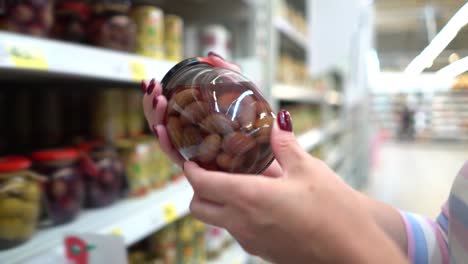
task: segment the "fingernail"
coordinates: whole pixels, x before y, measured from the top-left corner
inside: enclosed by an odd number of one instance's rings
[[[154,81],[153,82],[154,78],[150,83],[147,88],[147,94],[150,95],[153,91],[155,87],[155,85],[156,85]]]
[[[141,83],[141,88],[143,93],[146,93],[146,88],[147,90],[146,84],[144,80],[142,80]]]
[[[154,96],[152,102],[152,108],[155,109],[156,109],[157,103],[158,101],[157,96]]]
[[[211,51],[208,53],[208,57],[213,56],[217,57],[224,61],[225,59],[221,56],[215,52]]]
[[[152,130],[154,134],[156,137],[156,138],[160,138],[158,136],[158,133],[155,125],[152,125]]]
[[[282,110],[278,113],[277,117],[277,121],[280,128],[280,129],[285,131],[292,132],[293,128],[292,127],[292,122],[290,114],[287,110]]]

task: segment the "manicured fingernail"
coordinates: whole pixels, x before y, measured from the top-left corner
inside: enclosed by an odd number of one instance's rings
[[[154,78],[149,84],[147,88],[147,94],[150,95],[153,91],[156,85],[154,81],[153,82]]]
[[[288,111],[286,110],[281,110],[277,115],[277,121],[280,128],[280,129],[285,131],[292,132],[293,128],[292,127],[292,122],[291,117]]]
[[[152,102],[152,108],[155,109],[156,109],[157,103],[158,101],[157,96],[154,96]]]
[[[141,88],[143,93],[146,93],[147,88],[146,85],[145,81],[143,79],[141,82]]]
[[[155,125],[152,125],[152,130],[154,134],[156,137],[156,138],[160,138],[158,136],[158,133]]]
[[[220,55],[215,52],[211,51],[208,53],[208,57],[213,56],[217,57],[224,61],[225,59]]]

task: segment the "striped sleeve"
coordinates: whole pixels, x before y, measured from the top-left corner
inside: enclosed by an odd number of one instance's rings
[[[446,216],[443,209],[436,222],[422,216],[402,211],[400,211],[406,230],[408,245],[408,256],[411,262],[417,264],[449,264],[450,260],[448,250],[446,226],[448,216]]]

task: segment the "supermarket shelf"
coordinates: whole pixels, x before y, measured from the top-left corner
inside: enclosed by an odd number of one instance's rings
[[[207,261],[207,264],[247,264],[248,262],[249,256],[241,247],[238,243],[234,242],[234,243],[224,250],[221,255],[220,255],[216,258],[212,260]]]
[[[64,237],[69,234],[83,233],[116,234],[123,236],[126,245],[130,245],[164,226],[179,217],[187,214],[189,209],[189,203],[193,193],[192,189],[187,181],[185,179],[172,183],[162,190],[154,192],[143,198],[128,199],[121,201],[110,207],[93,210],[88,210],[82,213],[77,220],[69,224],[39,231],[30,241],[18,247],[5,251],[0,251],[0,263],[64,263],[62,241]]]
[[[273,86],[272,96],[278,100],[289,101],[299,102],[312,103],[320,103],[324,100],[322,94],[318,92],[303,86],[290,85],[286,84],[277,84]]]
[[[0,79],[18,79],[18,75],[22,75],[27,76],[32,74],[36,77],[41,77],[49,79],[58,78],[67,78],[79,77],[80,79],[103,80],[133,84],[140,81],[144,78],[162,78],[167,71],[172,67],[174,63],[167,61],[159,61],[127,53],[63,42],[32,37],[0,31]]]
[[[273,23],[275,28],[279,31],[285,35],[299,46],[305,50],[307,49],[307,37],[300,32],[290,23],[284,18],[280,16],[276,16],[278,17],[275,17]]]
[[[320,129],[313,129],[299,136],[298,139],[299,144],[307,151],[309,151],[313,149],[320,143],[324,140],[325,136],[324,130]]]

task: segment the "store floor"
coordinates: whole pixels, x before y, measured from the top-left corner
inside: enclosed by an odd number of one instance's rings
[[[368,185],[363,191],[375,198],[389,203],[395,207],[431,217],[436,217],[440,211],[440,206],[444,203],[448,196],[453,181],[458,171],[466,160],[468,160],[468,145],[455,144],[401,143],[385,143],[380,150],[376,164],[371,174]]]

